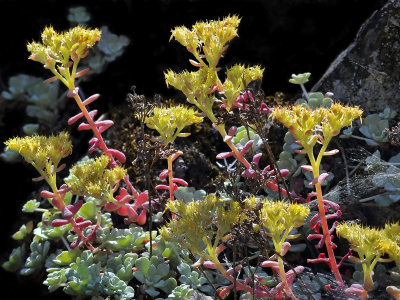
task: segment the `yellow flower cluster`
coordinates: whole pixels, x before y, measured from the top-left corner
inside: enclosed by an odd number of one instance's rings
[[[36,135],[32,136],[27,136],[23,138],[17,137],[10,139],[6,142],[7,148],[15,151],[22,155],[27,162],[31,164],[43,175],[51,176],[56,170],[61,159],[71,154],[72,152],[72,145],[68,132],[62,132],[57,136],[51,136],[49,137]],[[42,174],[43,170],[44,170],[46,174]]]
[[[169,106],[155,107],[153,111],[153,115],[149,117],[146,117],[145,121],[144,121],[149,128],[157,130],[160,135],[160,138],[164,144],[173,143],[177,137],[185,137],[191,134],[187,133],[183,133],[181,132],[185,127],[190,125],[199,123],[203,121],[203,117],[199,117],[197,112],[193,109],[182,105],[175,106]]]
[[[27,49],[31,54],[29,58],[35,61],[42,63],[46,68],[51,70],[58,78],[70,88],[72,87],[76,72],[76,68],[80,59],[85,57],[88,53],[88,49],[94,46],[95,43],[100,40],[101,35],[101,31],[97,29],[88,29],[78,26],[64,32],[56,32],[51,26],[44,29],[41,36],[42,40],[42,43],[32,42],[27,45]],[[70,73],[71,59],[74,65],[72,73]]]
[[[354,223],[341,223],[336,228],[336,232],[338,236],[347,239],[351,245],[352,249],[357,252],[361,260],[366,259],[367,261],[371,261],[377,257],[383,256],[383,252],[380,246],[382,240],[383,234],[380,230],[373,228],[361,226],[360,224]]]
[[[262,200],[262,207],[260,213],[261,224],[268,230],[273,240],[276,251],[280,252],[283,244],[286,239],[295,238],[289,235],[293,228],[299,227],[303,225],[307,217],[310,213],[310,209],[308,206],[282,201]]]
[[[219,60],[226,48],[227,43],[237,36],[237,28],[241,20],[238,16],[234,15],[232,16],[228,16],[220,20],[216,20],[204,22],[198,22],[192,26],[192,30],[190,30],[184,26],[180,26],[173,29],[171,39],[174,38],[196,56],[202,51],[211,68],[215,68]]]
[[[72,189],[72,193],[79,195],[90,196],[105,201],[114,202],[113,193],[114,186],[126,175],[126,170],[120,166],[117,166],[112,169],[108,169],[109,159],[105,154],[100,157],[81,162],[71,168],[69,176],[65,179],[65,183]]]
[[[207,245],[204,244],[203,239],[210,241],[214,238],[214,231],[212,227],[213,213],[219,199],[214,195],[209,195],[199,201],[194,201],[187,203],[181,200],[169,201],[166,206],[166,210],[167,208],[179,218],[173,219],[165,226],[161,227],[160,234],[163,239],[170,241],[178,242],[183,248],[188,249],[195,253],[200,254],[203,252]]]
[[[289,129],[297,140],[299,140],[302,145],[305,149],[312,149],[318,139],[317,135],[314,133],[322,133],[325,140],[330,141],[332,137],[337,135],[344,126],[351,126],[353,121],[357,118],[362,116],[362,111],[359,107],[345,106],[339,103],[333,103],[330,108],[320,107],[314,110],[308,107],[298,104],[291,107],[276,107],[271,115],[273,118],[277,119]]]
[[[239,64],[233,66],[226,71],[227,77],[224,83],[224,99],[222,100],[227,107],[226,109],[229,111],[234,102],[235,102],[241,91],[245,89],[251,81],[262,79],[264,70],[261,66],[247,67],[243,65]]]
[[[212,87],[217,84],[218,79],[216,72],[207,67],[204,67],[195,72],[184,71],[180,73],[176,73],[171,70],[167,70],[164,74],[166,81],[167,86],[170,85],[183,92],[187,98],[189,103],[195,104],[199,109],[203,110],[210,105],[207,103],[211,103],[210,109],[214,100],[214,95],[210,95]]]
[[[165,226],[160,229],[160,233],[161,237],[171,241],[179,242],[182,247],[188,249],[197,254],[201,255],[206,248],[210,255],[214,252],[220,242],[222,237],[227,233],[231,231],[232,227],[238,219],[242,210],[239,203],[231,201],[229,204],[224,205],[218,197],[214,195],[207,195],[204,199],[187,203],[181,200],[169,201],[166,206],[172,213],[176,214],[177,218],[172,220]]]
[[[337,226],[336,230],[337,236],[346,238],[350,243],[351,248],[358,253],[359,258],[354,258],[352,260],[361,262],[364,274],[364,289],[369,291],[373,288],[372,271],[378,262],[388,262],[394,260],[398,268],[400,269],[400,227],[399,223],[387,224],[384,229],[379,229],[361,226],[360,224],[354,223],[342,223]],[[390,259],[383,259],[382,257],[385,253],[389,255]]]

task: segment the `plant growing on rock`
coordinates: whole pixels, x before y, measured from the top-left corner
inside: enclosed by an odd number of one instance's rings
[[[321,248],[324,243],[328,253],[328,258],[323,253],[316,259],[309,259],[308,262],[324,262],[328,264],[334,274],[339,287],[343,287],[344,283],[338,268],[339,266],[334,255],[333,249],[337,247],[333,242],[333,232],[336,226],[336,222],[329,230],[327,220],[337,217],[340,217],[341,213],[337,204],[323,199],[321,184],[329,174],[325,173],[320,174],[319,169],[323,156],[338,154],[338,150],[333,150],[327,151],[328,146],[333,137],[339,134],[341,129],[346,126],[351,126],[353,121],[362,115],[362,111],[358,107],[344,106],[339,103],[334,103],[329,108],[321,107],[314,110],[303,106],[299,104],[289,107],[276,107],[271,116],[285,125],[291,132],[293,136],[304,149],[297,150],[298,153],[307,154],[311,165],[302,166],[303,169],[313,173],[313,179],[309,184],[315,186],[316,192],[312,195],[317,197],[319,213],[314,216],[311,220],[311,227],[317,232],[308,237],[309,240],[320,239],[317,248]],[[314,155],[314,148],[317,143],[321,145],[317,156]],[[335,213],[326,215],[328,208],[334,209]],[[319,233],[320,227],[322,227],[323,233]]]

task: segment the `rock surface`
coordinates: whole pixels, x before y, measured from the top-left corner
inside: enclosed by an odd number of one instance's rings
[[[370,18],[362,25],[353,43],[336,58],[325,73],[312,89],[312,91],[333,92],[336,99],[344,103],[359,105],[364,109],[366,114],[383,110],[387,105],[396,110],[400,103],[400,44],[399,40],[400,32],[400,0],[389,0],[383,8],[374,12]]]

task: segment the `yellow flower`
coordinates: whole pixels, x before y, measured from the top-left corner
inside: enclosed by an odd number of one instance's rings
[[[46,170],[49,176],[55,171],[61,159],[71,154],[72,150],[72,144],[70,140],[68,132],[62,132],[57,136],[51,136],[49,137],[36,135],[32,136],[27,136],[23,138],[17,137],[10,139],[6,142],[7,148],[15,151],[21,154],[27,162],[31,164],[40,172]]]
[[[247,67],[243,65],[237,64],[226,70],[227,78],[224,83],[224,99],[222,100],[226,106],[226,109],[229,111],[234,102],[235,102],[241,91],[245,89],[249,84],[251,82],[255,80],[262,79],[264,70],[261,66]]]
[[[358,107],[344,106],[339,103],[333,103],[330,108],[320,107],[314,110],[308,107],[298,104],[291,107],[276,107],[271,115],[271,117],[279,120],[285,127],[289,128],[296,139],[299,140],[304,148],[310,150],[316,143],[318,139],[317,134],[323,133],[323,138],[329,142],[332,137],[337,135],[343,127],[350,126],[354,120],[362,115],[362,110]]]
[[[191,53],[196,54],[202,50],[207,61],[208,61],[210,68],[215,68],[219,60],[226,48],[226,44],[238,35],[236,31],[241,19],[238,16],[234,15],[232,16],[227,16],[221,20],[217,20],[202,22],[198,22],[192,26],[192,31],[183,26],[175,27],[172,31],[171,39],[174,38],[180,43],[188,49]]]
[[[188,249],[200,255],[205,250],[206,246],[203,241],[204,238],[211,243],[214,236],[214,231],[212,227],[213,213],[219,199],[214,195],[209,195],[199,201],[194,201],[187,203],[181,200],[169,201],[165,207],[170,210],[179,218],[170,221],[167,225],[162,227],[160,231],[161,237],[167,240],[177,242],[184,248]]]
[[[44,29],[41,36],[42,40],[41,43],[34,42],[27,44],[27,49],[31,54],[29,58],[35,61],[42,63],[46,68],[51,70],[69,89],[73,88],[73,83],[75,78],[77,65],[82,57],[83,59],[88,53],[88,49],[93,47],[96,42],[101,38],[101,31],[97,29],[87,29],[81,26],[77,26],[65,32],[56,32],[51,26]],[[70,68],[73,64],[73,70],[71,73]]]
[[[166,106],[158,107],[154,108],[152,117],[146,117],[145,122],[149,128],[157,130],[161,137],[160,138],[164,144],[173,143],[176,137],[185,137],[189,135],[189,133],[181,133],[182,130],[187,126],[194,124],[199,123],[203,121],[203,117],[199,117],[197,112],[193,109],[182,105],[176,106]]]
[[[126,174],[126,169],[119,166],[117,166],[112,169],[108,169],[109,159],[105,154],[100,157],[81,162],[71,168],[69,176],[65,178],[65,182],[72,190],[73,194],[89,196],[102,200],[110,202],[114,202],[113,193],[113,189],[116,183],[123,179]]]
[[[383,255],[380,245],[383,237],[383,232],[377,229],[368,227],[364,227],[356,223],[341,223],[336,228],[336,232],[339,237],[342,237],[347,239],[351,245],[352,249],[357,252],[361,260],[366,259],[370,263],[377,257],[379,257]]]

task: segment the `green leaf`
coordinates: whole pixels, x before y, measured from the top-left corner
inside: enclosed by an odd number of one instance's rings
[[[140,257],[142,258],[137,259],[135,263],[135,265],[144,276],[146,276],[149,270],[150,264],[150,263],[149,259],[145,257]]]
[[[68,251],[64,251],[56,257],[53,261],[55,263],[59,265],[68,265],[76,260],[76,259],[80,254],[81,252],[78,247],[73,250]]]
[[[23,212],[30,213],[34,212],[40,205],[40,204],[36,199],[32,199],[32,200],[27,201],[24,205],[22,209]]]
[[[79,214],[86,219],[90,220],[94,220],[97,214],[98,210],[97,206],[95,201],[89,201],[82,205],[82,206],[79,211]]]

